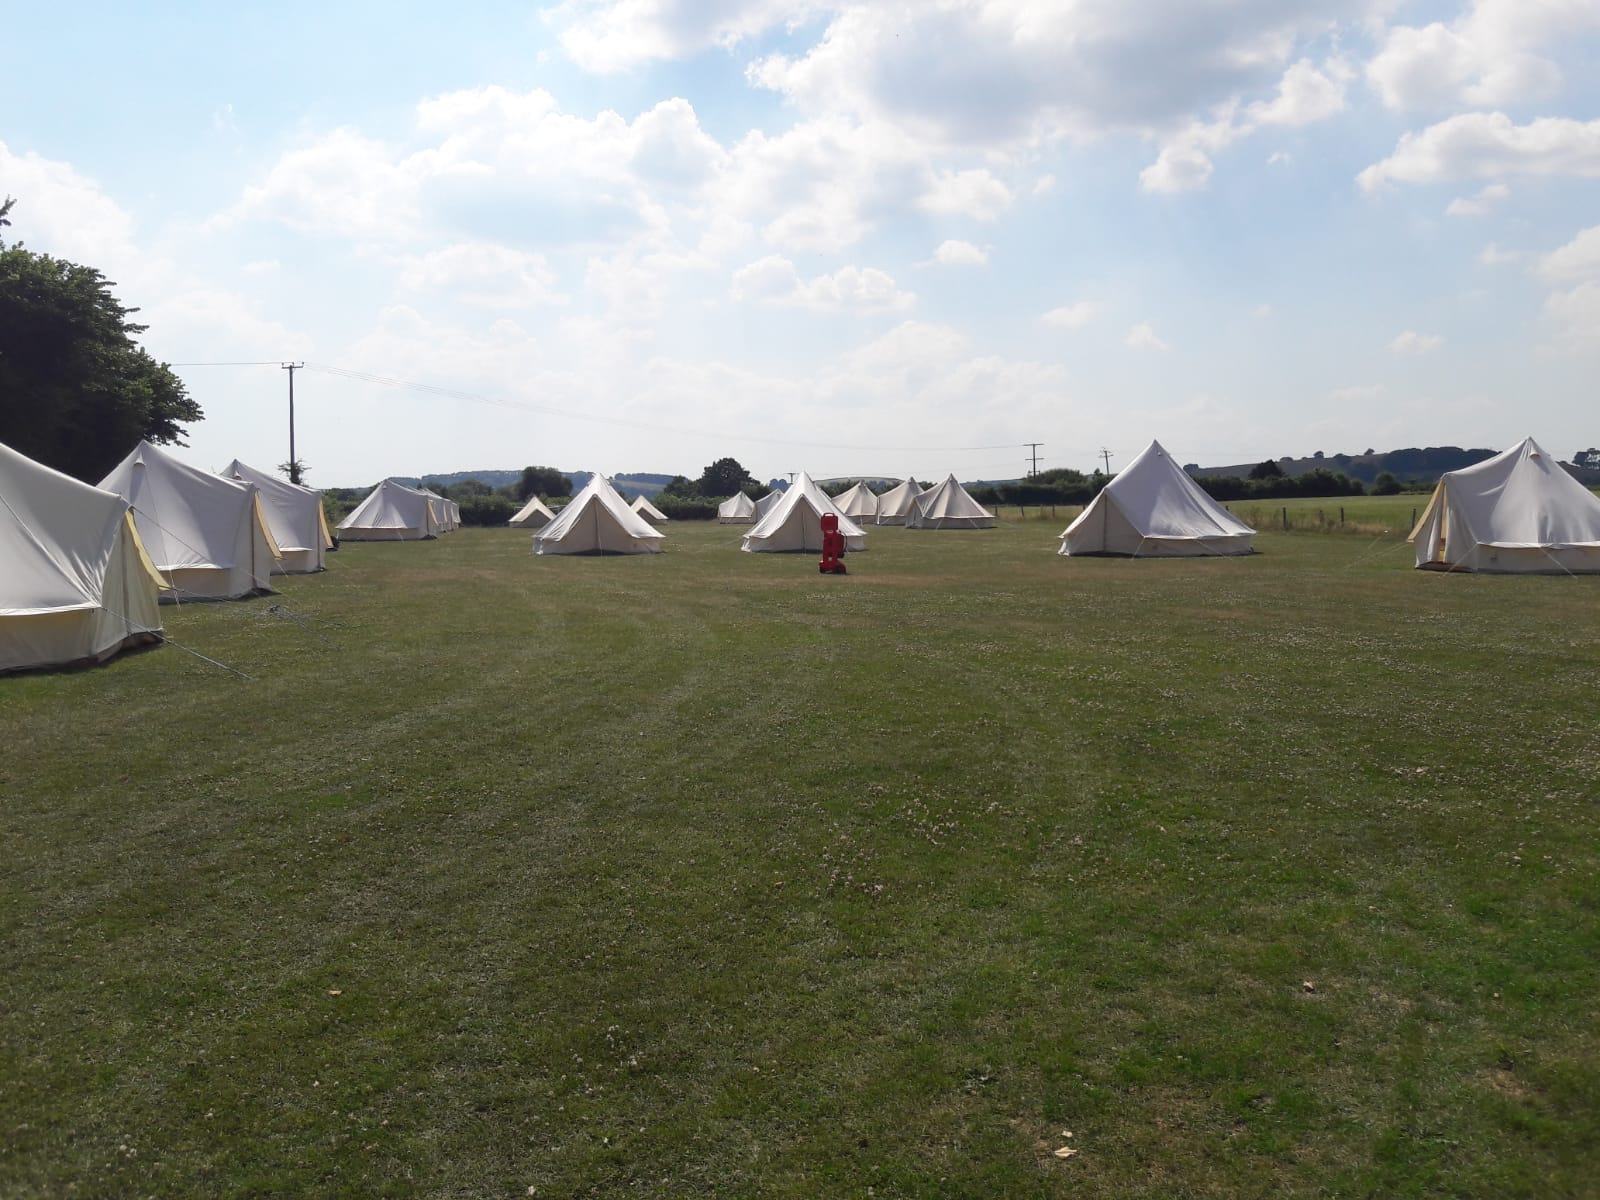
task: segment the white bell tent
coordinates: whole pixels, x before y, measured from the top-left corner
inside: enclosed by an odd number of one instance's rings
[[[100,487],[124,497],[131,505],[140,536],[151,562],[166,582],[162,600],[233,599],[270,591],[270,577],[281,558],[255,484],[228,479],[190,466],[150,444],[143,441],[101,481]]]
[[[341,539],[351,541],[391,541],[422,540],[436,537],[440,531],[440,514],[434,501],[425,493],[390,480],[383,480],[336,527]]]
[[[741,492],[736,494],[718,505],[718,522],[723,523],[750,523],[756,519],[756,504]]]
[[[1420,568],[1491,573],[1600,573],[1600,500],[1570,475],[1530,437],[1491,459],[1443,475],[1409,539],[1415,546],[1415,563]]]
[[[923,493],[914,478],[908,477],[903,481],[877,497],[877,505],[875,523],[881,525],[904,525],[915,504],[917,497]]]
[[[146,556],[126,498],[73,479],[0,444],[0,673],[102,660],[133,644],[160,640],[162,629],[157,600],[163,583]]]
[[[758,521],[766,515],[776,504],[780,502],[785,494],[786,489],[773,489],[754,502],[754,520]]]
[[[220,473],[224,478],[254,484],[259,490],[268,524],[281,555],[280,571],[286,574],[318,572],[325,569],[325,552],[333,545],[320,493],[248,466],[236,459]]]
[[[741,549],[750,552],[820,551],[822,547],[821,516],[830,512],[839,517],[839,530],[845,537],[847,550],[859,552],[866,549],[865,533],[861,528],[838,510],[831,499],[814,482],[808,474],[802,472],[783,494],[782,498],[743,538]]]
[[[651,503],[647,497],[641,493],[634,501],[631,507],[633,511],[648,521],[655,523],[665,522],[670,519]]]
[[[533,536],[533,554],[622,554],[659,553],[665,535],[653,528],[626,503],[602,474],[597,472],[556,518]]]
[[[1253,552],[1254,531],[1206,494],[1157,441],[1153,441],[1116,476],[1062,534],[1059,554],[1141,557],[1189,557],[1246,555]]]
[[[508,522],[510,527],[540,529],[554,519],[555,513],[535,494],[529,498],[527,502]]]
[[[833,498],[833,502],[840,512],[859,525],[864,525],[873,521],[878,513],[878,496],[871,491],[864,481],[858,481],[853,487]]]
[[[950,529],[981,529],[994,528],[996,521],[994,515],[977,503],[951,473],[946,480],[918,496],[905,520],[905,525],[910,528],[945,530]]]

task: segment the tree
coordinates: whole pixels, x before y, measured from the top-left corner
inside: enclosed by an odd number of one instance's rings
[[[699,494],[705,497],[727,497],[748,487],[759,488],[759,484],[735,458],[726,457],[716,461],[704,469],[698,483]]]
[[[134,339],[147,328],[129,319],[138,309],[123,306],[112,294],[113,285],[98,270],[0,243],[0,442],[49,466],[89,482],[97,482],[141,440],[182,446],[187,424],[202,419],[201,407],[188,396],[181,380],[164,364],[156,362]]]
[[[303,460],[297,459],[278,464],[276,470],[287,476],[291,483],[303,486],[304,477],[310,470],[309,465]]]
[[[525,466],[515,486],[515,495],[518,500],[525,502],[535,494],[543,497],[566,496],[571,493],[571,482],[565,474],[553,468],[540,466]]]
[[[1372,488],[1372,494],[1385,496],[1399,494],[1402,489],[1400,482],[1392,472],[1384,471],[1377,476]]]
[[[1271,460],[1265,460],[1252,468],[1248,475],[1249,480],[1261,480],[1281,478],[1286,474],[1279,464]]]

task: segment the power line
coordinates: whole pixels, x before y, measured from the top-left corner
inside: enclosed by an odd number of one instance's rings
[[[858,452],[909,453],[950,453],[981,452],[1014,448],[1014,443],[978,446],[873,446],[819,442],[746,434],[731,434],[725,430],[707,430],[688,426],[668,425],[571,410],[530,401],[512,400],[326,364],[306,362],[296,366],[309,370],[386,387],[556,416],[566,419],[629,427],[651,432],[781,446]],[[257,362],[202,362],[169,364],[173,366],[286,366],[281,360]]]

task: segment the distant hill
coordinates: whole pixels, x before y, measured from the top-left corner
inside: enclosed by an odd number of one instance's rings
[[[1371,484],[1381,472],[1389,472],[1402,482],[1436,482],[1441,474],[1468,466],[1491,457],[1499,451],[1484,448],[1464,449],[1453,446],[1408,448],[1383,452],[1369,451],[1358,454],[1315,455],[1308,458],[1283,457],[1275,460],[1286,475],[1298,476],[1320,468]],[[1203,477],[1229,476],[1247,478],[1258,462],[1211,467],[1186,464],[1184,469],[1192,475]]]

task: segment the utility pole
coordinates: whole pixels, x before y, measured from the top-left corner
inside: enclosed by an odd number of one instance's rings
[[[1110,455],[1108,449],[1103,447],[1100,455],[1103,459],[1105,464],[1105,473],[1108,477],[1110,475],[1109,464]]]
[[[1024,445],[1030,448],[1032,461],[1032,466],[1030,472],[1030,477],[1037,476],[1038,472],[1038,449],[1044,443],[1024,443]]]
[[[290,481],[298,486],[301,482],[301,467],[296,455],[294,407],[294,372],[305,367],[304,362],[279,364],[288,374],[289,387],[288,391],[289,405],[289,455],[288,470]]]

